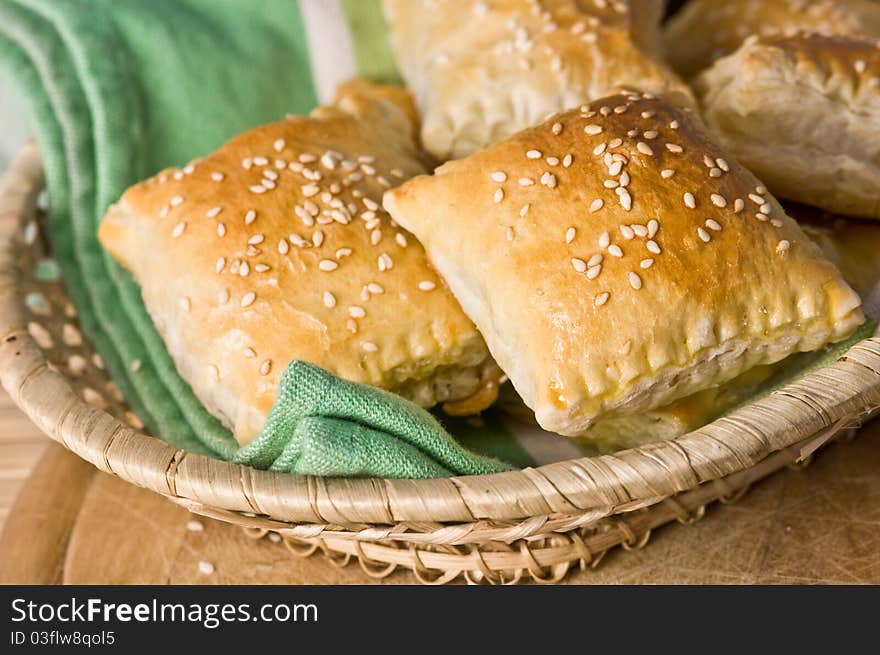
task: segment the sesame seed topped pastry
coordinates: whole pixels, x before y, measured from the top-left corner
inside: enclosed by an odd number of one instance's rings
[[[792,35],[798,31],[876,39],[880,38],[880,5],[874,0],[690,0],[667,24],[664,34],[665,53],[674,69],[688,78],[711,65],[714,61],[737,50],[746,38],[753,35],[760,36]]]
[[[144,302],[179,371],[208,410],[229,426],[244,445],[260,431],[276,396],[279,379],[288,362],[295,358],[312,362],[345,378],[395,391],[424,406],[450,401],[453,409],[478,411],[493,401],[499,374],[479,333],[431,267],[420,244],[391,220],[380,204],[384,190],[424,170],[410,135],[410,122],[395,104],[354,95],[342,96],[335,106],[316,109],[309,117],[294,117],[245,132],[208,156],[178,170],[167,170],[129,189],[110,210],[100,226],[99,240],[141,285]]]
[[[735,53],[720,60],[698,78],[696,85],[702,100],[706,124],[728,151],[753,171],[776,195],[836,212],[867,218],[880,218],[880,138],[880,49],[877,42],[830,36],[801,34],[791,37],[773,37],[749,40]]]
[[[864,321],[859,298],[757,179],[714,145],[687,114],[658,99],[638,94],[618,94],[558,115],[467,158],[445,164],[432,176],[418,176],[385,194],[385,206],[395,220],[417,236],[469,316],[475,321],[495,358],[543,428],[566,435],[584,435],[597,419],[641,413],[728,381],[753,368],[845,338]]]
[[[549,115],[624,88],[666,95],[671,100],[686,107],[695,105],[690,91],[653,53],[663,3],[656,0],[608,0],[603,2],[567,0],[383,0],[399,68],[411,89],[422,117],[422,140],[428,152],[441,160],[462,157],[539,122]]]

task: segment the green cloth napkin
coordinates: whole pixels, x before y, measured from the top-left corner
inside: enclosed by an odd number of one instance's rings
[[[95,231],[108,206],[130,185],[162,169],[213,151],[234,134],[292,113],[306,113],[319,103],[309,48],[317,35],[306,33],[304,5],[288,0],[0,0],[0,60],[27,104],[46,169],[50,208],[49,237],[84,330],[101,354],[113,378],[148,430],[179,448],[276,470],[323,475],[379,475],[391,477],[429,477],[507,470],[510,466],[464,449],[424,410],[395,396],[342,381],[315,367],[295,363],[284,376],[280,397],[262,437],[241,451],[229,431],[207,412],[178,373],[144,306],[137,283],[100,247]],[[386,80],[395,77],[376,2],[347,3],[345,19],[358,40],[362,66]],[[326,3],[308,3],[310,30],[322,30]],[[322,70],[347,77],[355,73],[329,60]],[[531,462],[516,446],[507,449],[519,462]],[[321,388],[320,403],[312,394]]]

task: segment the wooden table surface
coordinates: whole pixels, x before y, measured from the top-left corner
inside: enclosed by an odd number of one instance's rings
[[[0,583],[87,583],[100,584],[141,583],[274,583],[303,584],[375,583],[354,563],[340,569],[320,554],[304,560],[292,556],[283,545],[264,538],[256,542],[235,526],[193,516],[160,496],[104,474],[41,435],[5,396],[0,398],[0,516],[6,522],[0,540]],[[618,549],[609,554],[596,571],[576,572],[566,582],[582,584],[654,583],[880,583],[880,422],[874,421],[852,442],[835,444],[820,453],[815,463],[803,470],[786,470],[761,482],[735,504],[711,506],[703,520],[689,527],[673,524],[657,531],[644,550],[628,552]],[[414,583],[412,574],[400,570],[384,581],[391,584]],[[190,530],[194,518],[201,530]]]

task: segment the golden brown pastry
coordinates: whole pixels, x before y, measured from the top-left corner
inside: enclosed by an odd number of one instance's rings
[[[667,24],[664,35],[666,55],[674,69],[687,78],[710,66],[714,61],[737,50],[746,38],[752,35],[763,36],[792,35],[797,32],[810,32],[874,39],[880,38],[880,5],[874,0],[690,0]]]
[[[383,0],[399,68],[413,93],[422,117],[422,140],[428,152],[441,160],[462,157],[536,123],[553,113],[624,88],[667,95],[673,102],[692,107],[691,91],[661,62],[647,53],[658,32],[656,25],[662,6],[658,0],[609,0],[601,3],[590,0],[490,0]]]
[[[703,107],[703,118],[722,146],[753,171],[776,195],[839,213],[869,218],[880,218],[880,49],[876,42],[817,35],[750,39],[735,53],[718,61],[695,82]]]
[[[813,350],[849,335],[864,321],[858,296],[755,177],[714,145],[686,114],[655,98],[621,93],[559,115],[469,157],[442,165],[433,176],[418,176],[385,194],[385,206],[395,220],[419,237],[431,259],[486,340],[493,355],[544,429],[572,436],[585,434],[597,419],[645,412],[728,381],[756,366],[775,362],[794,352]]]
[[[837,266],[846,280],[863,299],[868,297],[880,281],[880,226],[874,222],[849,220],[844,217],[799,204],[787,203],[785,207],[787,213],[798,221],[805,233],[818,245],[829,260]]]
[[[141,285],[145,303],[180,372],[206,407],[228,425],[242,444],[259,432],[276,395],[279,376],[294,357],[312,362],[346,378],[395,391],[424,406],[467,399],[476,393],[486,405],[493,399],[481,391],[485,382],[498,376],[482,338],[430,266],[419,242],[392,222],[381,206],[382,191],[423,170],[410,136],[410,122],[394,104],[348,94],[334,106],[316,109],[309,117],[295,117],[243,133],[212,154],[180,170],[166,170],[128,190],[109,211],[100,228],[100,241]]]

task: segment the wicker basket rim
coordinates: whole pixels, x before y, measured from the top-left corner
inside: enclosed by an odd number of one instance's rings
[[[203,506],[227,513],[266,516],[283,523],[363,529],[402,522],[423,523],[426,529],[467,530],[519,521],[518,528],[505,534],[511,538],[535,534],[553,516],[570,528],[606,516],[655,504],[670,496],[751,468],[772,454],[808,442],[810,436],[866,415],[880,403],[880,339],[873,337],[858,343],[843,358],[767,397],[677,439],[596,457],[582,458],[507,473],[428,480],[318,478],[262,471],[175,449],[164,442],[132,428],[80,399],[64,375],[49,367],[45,356],[27,330],[22,310],[15,262],[24,224],[32,219],[44,180],[38,147],[31,141],[22,150],[0,184],[0,381],[23,411],[51,437],[102,470],[192,506]]]

